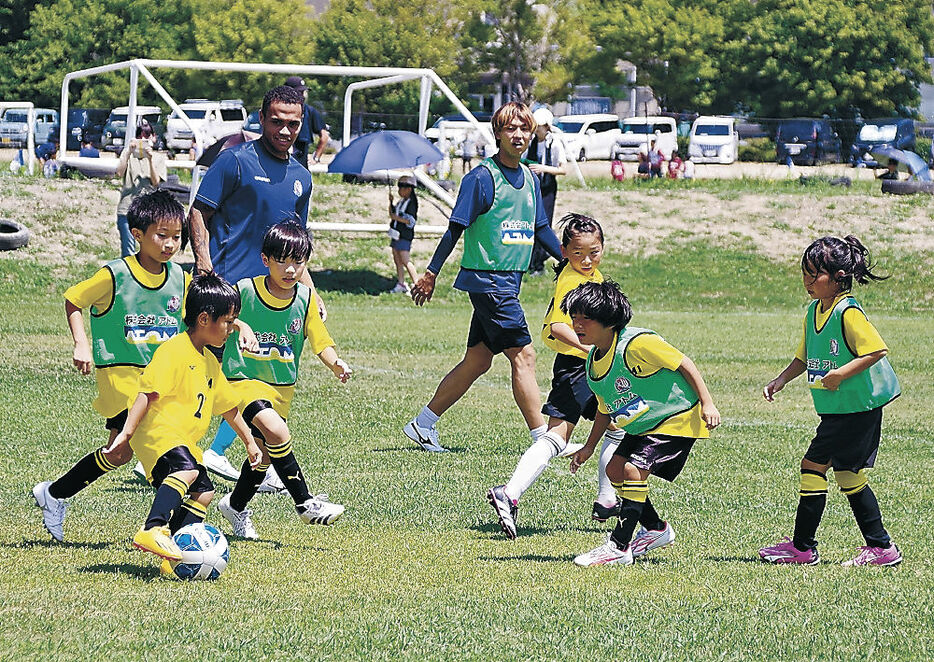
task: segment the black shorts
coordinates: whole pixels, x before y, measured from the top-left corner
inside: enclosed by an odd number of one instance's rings
[[[870,411],[844,414],[823,414],[815,435],[804,456],[805,459],[818,464],[830,464],[835,471],[849,471],[856,472],[874,465],[881,437],[882,406]]]
[[[517,294],[491,293],[478,293],[470,292],[469,297],[474,309],[468,334],[467,347],[470,348],[482,343],[495,355],[506,349],[524,347],[532,343],[524,313]]]
[[[200,465],[186,446],[177,446],[164,453],[156,462],[152,470],[152,485],[157,488],[161,485],[167,476],[178,471],[195,470],[199,472],[195,480],[190,486],[188,492],[189,494],[215,491],[214,485],[208,476],[205,468]]]
[[[117,415],[107,419],[105,423],[105,429],[110,430],[114,430],[118,432],[122,431],[126,421],[128,413],[127,408]]]
[[[248,406],[244,408],[243,417],[254,437],[264,441],[265,439],[259,428],[253,424],[253,420],[257,414],[266,409],[273,409],[272,405],[268,400],[261,399],[252,402]]]
[[[634,435],[626,433],[614,454],[622,457],[635,466],[667,481],[672,481],[679,475],[683,468],[696,439],[662,434]]]
[[[581,417],[593,421],[597,410],[597,401],[587,382],[586,375],[586,360],[578,357],[559,353],[555,357],[551,390],[546,401],[541,410],[543,415],[563,420],[573,425],[577,425]]]

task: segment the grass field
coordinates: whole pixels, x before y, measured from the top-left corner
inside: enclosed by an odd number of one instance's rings
[[[731,223],[729,218],[706,220],[704,227],[667,236],[660,250],[608,244],[602,271],[622,282],[635,310],[634,324],[653,328],[693,358],[706,378],[725,422],[709,441],[699,443],[676,483],[650,482],[653,501],[678,532],[676,544],[626,568],[579,569],[570,560],[600,542],[609,528],[588,519],[597,481],[593,461],[574,477],[556,460],[520,503],[518,541],[505,540],[483,495],[489,486],[506,481],[528,439],[510,392],[507,364],[502,358],[438,424],[449,455],[420,453],[399,432],[462,354],[470,310],[465,296],[452,290],[453,263],[442,272],[436,298],[424,310],[381,290],[390,284],[385,238],[322,236],[313,271],[331,312],[328,327],[356,375],[343,387],[312,360],[306,360],[290,424],[310,487],[349,507],[343,519],[330,528],[302,526],[286,497],[259,495],[252,505],[261,541],[231,540],[230,566],[219,582],[175,583],[159,579],[156,559],[130,549],[129,539],[147,513],[152,493],[123,468],[73,498],[65,526],[66,544],[51,543],[29,493],[35,482],[56,477],[104,439],[103,423],[90,407],[95,383],[70,369],[71,347],[60,303],[62,290],[112,254],[113,228],[71,239],[84,207],[102,194],[100,182],[55,183],[67,204],[18,216],[47,242],[61,244],[61,260],[50,260],[40,246],[0,255],[0,522],[2,659],[112,659],[517,660],[792,660],[933,659],[934,563],[926,556],[934,546],[931,415],[934,363],[931,255],[921,242],[870,242],[889,279],[857,292],[888,345],[905,394],[886,409],[881,456],[871,476],[888,527],[906,559],[897,569],[840,568],[862,542],[844,498],[833,489],[819,534],[823,562],[816,567],[769,567],[758,562],[756,549],[790,533],[797,496],[797,464],[817,422],[805,385],[793,382],[772,405],[761,399],[760,388],[786,364],[794,349],[806,300],[797,265],[797,252],[777,261],[742,234],[709,241],[709,225]],[[760,196],[765,207],[797,206],[807,224],[786,230],[803,236],[822,221],[810,211],[815,203],[846,205],[847,195],[836,190],[801,192],[784,183],[739,181],[660,190],[630,186],[623,193],[658,214],[687,195]],[[926,199],[887,200],[867,188],[854,193],[887,210],[885,220],[923,217],[917,236],[930,236],[932,207]],[[552,291],[549,278],[527,280],[522,299],[532,327],[536,328]],[[34,204],[22,180],[0,176],[0,213],[11,215]],[[316,200],[355,199],[347,186],[324,183]],[[544,391],[550,377],[551,355],[537,340],[539,383]],[[208,519],[229,533],[229,526],[212,507]],[[219,496],[231,487],[218,480]]]

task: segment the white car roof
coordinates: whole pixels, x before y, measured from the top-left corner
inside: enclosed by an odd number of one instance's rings
[[[161,113],[162,109],[155,106],[143,106],[139,105],[135,107],[137,115],[142,114],[148,114]],[[129,114],[129,106],[115,107],[110,113],[117,114]]]
[[[615,121],[620,119],[616,114],[609,114],[603,113],[600,114],[563,115],[556,119],[560,122],[569,122],[592,121]]]

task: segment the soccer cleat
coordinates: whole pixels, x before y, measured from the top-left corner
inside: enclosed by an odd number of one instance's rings
[[[230,462],[226,456],[221,455],[210,449],[203,452],[203,464],[207,470],[229,481],[234,482],[238,480],[240,476],[240,471],[235,468]]]
[[[638,558],[650,551],[668,546],[674,542],[675,538],[675,532],[669,523],[665,522],[664,528],[660,530],[648,530],[641,526],[630,546],[632,552],[633,558]]]
[[[163,559],[160,565],[160,575],[165,578],[172,579],[178,579],[178,576],[174,574],[174,569],[171,562],[167,559]]]
[[[517,536],[516,524],[518,511],[518,504],[509,498],[505,493],[503,484],[489,489],[487,495],[487,499],[496,513],[502,530],[506,537],[513,541]]]
[[[251,520],[252,510],[246,508],[242,511],[238,511],[230,505],[230,493],[227,493],[218,503],[218,509],[231,525],[235,536],[246,539],[255,540],[259,538],[258,534]]]
[[[772,546],[761,548],[759,554],[763,561],[775,564],[787,564],[816,565],[819,561],[819,555],[816,549],[810,549],[805,551],[801,551],[794,547],[791,538],[785,536],[782,542]]]
[[[63,542],[63,522],[66,514],[67,504],[65,500],[52,497],[48,491],[51,481],[37,483],[32,490],[36,505],[42,510],[43,522],[44,527],[56,541]]]
[[[436,428],[424,428],[418,425],[415,418],[405,425],[402,432],[410,439],[416,443],[424,450],[431,452],[448,452],[448,450],[440,445],[438,438],[439,434]]]
[[[137,462],[133,470],[134,475],[138,477],[142,481],[147,484],[149,484],[145,469],[141,462]]]
[[[273,467],[271,465],[267,470],[263,480],[257,490],[258,493],[265,493],[274,494],[285,493],[286,489],[280,478]]]
[[[622,502],[618,497],[612,506],[604,506],[598,502],[594,502],[591,516],[593,520],[600,522],[605,522],[612,517],[619,517]]]
[[[632,546],[627,544],[625,548],[620,548],[612,538],[612,534],[609,534],[605,543],[589,551],[579,555],[574,560],[575,564],[582,567],[587,567],[599,565],[610,565],[614,564],[627,565],[632,565],[633,559]]]
[[[301,520],[307,524],[313,524],[330,525],[340,518],[346,509],[343,505],[329,502],[327,494],[320,494],[310,498],[301,504],[296,505],[296,510]]]
[[[849,567],[869,565],[882,566],[894,566],[899,564],[903,560],[900,552],[895,544],[891,544],[888,548],[865,546],[859,547],[860,551],[854,558],[842,563],[843,566]]]
[[[408,286],[402,283],[398,283],[389,291],[394,294],[405,293],[409,292]]]
[[[133,536],[133,546],[140,550],[152,553],[164,559],[178,561],[182,559],[181,552],[171,536],[171,532],[167,526],[153,527],[149,529],[143,527]]]

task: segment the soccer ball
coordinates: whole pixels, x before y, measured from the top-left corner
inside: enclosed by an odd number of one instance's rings
[[[181,528],[172,537],[181,551],[183,560],[169,562],[173,575],[178,578],[187,580],[202,579],[216,580],[226,568],[229,558],[229,551],[227,539],[222,532],[211,524],[196,523]]]

